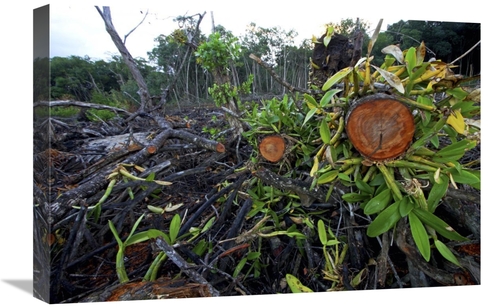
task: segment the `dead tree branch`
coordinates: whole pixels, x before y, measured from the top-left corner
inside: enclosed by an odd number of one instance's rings
[[[144,21],[149,13],[149,11],[147,11],[144,16],[142,20],[140,21],[138,25],[134,27],[131,31],[124,36],[124,40],[123,43],[126,44],[126,40],[128,36],[140,26]],[[142,14],[142,11],[141,12]]]
[[[65,106],[63,107],[74,106],[84,108],[88,108],[104,110],[109,110],[118,113],[122,113],[130,117],[131,113],[123,109],[115,107],[105,105],[90,103],[83,102],[79,101],[65,100],[58,100],[56,101],[42,101],[34,103],[34,107],[44,106],[45,107],[54,107]]]
[[[174,248],[167,243],[163,238],[159,237],[156,241],[157,246],[168,256],[170,260],[176,264],[183,272],[196,282],[207,286],[213,296],[218,296],[220,295],[219,291],[212,286],[204,277],[195,270],[191,268],[187,262],[176,252]]]
[[[139,94],[141,98],[141,104],[140,111],[144,111],[144,109],[148,109],[152,107],[152,102],[146,82],[140,72],[134,59],[128,50],[118,34],[112,22],[110,7],[104,6],[102,11],[98,6],[95,6],[100,15],[104,21],[106,30],[120,53],[125,63],[130,70],[133,77],[137,84],[139,88]]]

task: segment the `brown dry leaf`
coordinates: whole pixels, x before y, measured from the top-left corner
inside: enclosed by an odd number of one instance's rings
[[[424,42],[422,41],[418,48],[417,47],[416,58],[416,64],[417,66],[422,64],[424,61],[426,53],[426,47]]]
[[[385,54],[390,54],[394,56],[397,61],[401,64],[404,64],[404,57],[402,52],[398,45],[389,45],[381,50],[382,53]]]
[[[466,100],[471,100],[469,101],[477,102],[477,103],[481,101],[481,90],[482,89],[478,88],[469,93],[467,97],[466,96]]]
[[[403,94],[405,93],[404,87],[401,81],[398,76],[387,71],[372,65],[389,84],[399,92]]]

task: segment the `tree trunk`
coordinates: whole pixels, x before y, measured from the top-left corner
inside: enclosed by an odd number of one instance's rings
[[[404,154],[412,141],[415,129],[413,116],[410,110],[404,104],[385,94],[375,94],[363,98],[353,104],[346,118],[346,131],[349,138],[355,148],[367,159],[371,161],[382,161],[394,159]]]
[[[281,160],[285,153],[286,147],[285,141],[282,136],[277,135],[270,135],[272,136],[267,136],[260,141],[259,146],[259,152],[264,158],[270,162],[277,162]]]
[[[229,96],[225,98],[225,102],[227,106],[231,113],[227,115],[227,119],[230,125],[233,129],[232,140],[237,139],[241,134],[244,131],[242,122],[236,117],[239,113],[239,112],[235,98]],[[221,69],[217,69],[212,72],[214,80],[217,85],[229,84],[233,84],[230,82],[230,76],[225,72],[221,71]]]
[[[139,93],[141,100],[141,105],[140,110],[143,111],[152,107],[152,102],[146,82],[143,77],[139,70],[135,61],[118,34],[113,25],[111,16],[110,7],[104,6],[102,12],[98,6],[95,6],[97,10],[101,16],[105,24],[106,30],[111,37],[113,42],[119,51],[124,61],[130,70],[133,77],[137,84],[139,88]]]

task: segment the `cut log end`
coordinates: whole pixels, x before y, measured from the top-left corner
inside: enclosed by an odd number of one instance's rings
[[[216,152],[220,153],[224,153],[225,151],[225,146],[221,143],[217,143],[216,148]]]
[[[270,162],[277,162],[281,160],[285,153],[286,146],[285,141],[281,136],[277,135],[273,135],[264,137],[259,145],[259,152],[264,158]]]
[[[156,153],[157,151],[157,147],[153,145],[151,145],[147,147],[147,150],[148,154],[152,155]]]
[[[362,156],[371,161],[384,161],[398,158],[407,150],[411,143],[413,138],[415,129],[413,115],[407,106],[390,96],[381,94],[377,94],[365,98],[354,104],[347,117],[346,130],[349,139],[355,148],[359,151]]]

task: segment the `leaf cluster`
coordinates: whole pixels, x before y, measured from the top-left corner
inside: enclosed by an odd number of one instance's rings
[[[444,219],[436,214],[436,209],[449,189],[456,189],[460,185],[467,185],[480,190],[480,170],[474,167],[475,162],[464,165],[461,161],[466,153],[476,147],[480,141],[480,88],[469,88],[470,81],[477,81],[479,77],[465,78],[456,75],[451,70],[454,66],[439,60],[426,61],[426,48],[423,42],[419,46],[401,50],[398,46],[390,45],[383,49],[385,58],[380,66],[373,65],[369,47],[367,56],[361,59],[353,66],[342,69],[328,79],[322,87],[324,94],[319,99],[307,94],[302,96],[303,109],[290,105],[290,98],[286,96],[282,101],[276,99],[265,102],[263,106],[254,106],[246,119],[254,128],[245,135],[253,143],[258,142],[259,134],[279,134],[291,137],[294,145],[288,154],[300,163],[295,166],[310,166],[309,174],[312,180],[311,188],[327,187],[330,194],[340,186],[349,188],[350,192],[342,194],[343,202],[358,204],[364,214],[374,221],[367,228],[367,236],[376,237],[395,229],[396,224],[402,220],[408,223],[415,242],[424,259],[429,260],[433,246],[448,261],[460,265],[446,244],[447,241],[464,241],[468,239],[455,231]],[[415,131],[413,143],[404,155],[390,161],[374,162],[362,157],[352,145],[344,133],[344,123],[350,103],[357,98],[376,93],[381,91],[387,92],[407,105],[414,115]],[[319,236],[322,243],[328,243],[322,226],[318,225]],[[292,172],[286,173],[286,160],[281,162],[279,170],[289,176],[293,176]],[[289,276],[287,281],[299,290],[301,286]],[[373,47],[378,35],[376,31],[368,45]],[[263,196],[257,192],[253,195],[258,200],[262,200]],[[335,267],[331,265],[326,272],[333,274]]]

